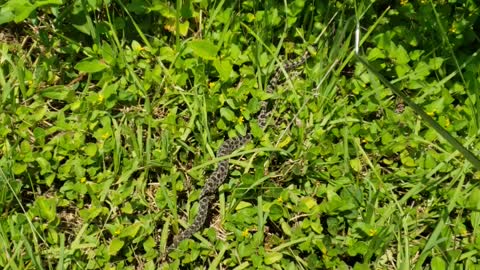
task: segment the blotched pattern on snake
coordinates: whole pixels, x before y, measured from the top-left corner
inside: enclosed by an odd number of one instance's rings
[[[168,247],[165,255],[176,249],[180,242],[191,237],[195,233],[201,229],[205,223],[208,211],[214,199],[219,186],[224,182],[228,174],[228,158],[219,162],[217,169],[211,174],[202,190],[200,197],[198,212],[192,224],[186,229],[174,237],[172,243]],[[309,55],[307,50],[302,57],[294,61],[289,61],[277,69],[274,75],[270,80],[267,86],[266,92],[271,94],[278,85],[282,72],[282,68],[286,71],[294,69],[302,65],[308,59]],[[216,156],[219,157],[229,155],[252,139],[252,135],[248,132],[247,135],[229,139],[222,144],[217,152]],[[257,117],[258,124],[261,129],[265,129],[268,115],[267,111],[268,103],[267,101],[261,101],[261,109]]]

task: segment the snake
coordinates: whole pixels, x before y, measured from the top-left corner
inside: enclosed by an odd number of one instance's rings
[[[218,164],[217,168],[208,178],[200,194],[198,211],[191,225],[173,237],[171,244],[167,248],[164,256],[175,250],[182,241],[190,238],[204,226],[207,217],[208,211],[214,201],[218,189],[223,183],[227,177],[229,172],[229,159],[223,159]],[[296,60],[290,61],[286,61],[282,66],[278,67],[267,85],[266,90],[267,94],[273,94],[279,83],[281,75],[283,71],[287,72],[296,68],[304,64],[310,55],[307,49],[304,54]],[[253,136],[249,131],[246,135],[228,139],[223,142],[217,151],[216,157],[220,158],[231,154],[251,140]],[[260,111],[256,119],[259,126],[263,131],[267,127],[268,109],[269,102],[266,100],[262,100],[260,106]]]

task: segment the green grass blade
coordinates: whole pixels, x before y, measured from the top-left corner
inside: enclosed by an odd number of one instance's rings
[[[439,134],[468,160],[478,170],[480,170],[480,160],[471,152],[467,149],[461,144],[442,127],[436,122],[418,105],[414,102],[405,94],[399,89],[391,83],[382,75],[366,60],[362,57],[356,53],[357,60],[367,67],[367,69],[371,72],[382,82],[389,88],[398,96],[402,98],[408,106],[409,106],[431,127]]]

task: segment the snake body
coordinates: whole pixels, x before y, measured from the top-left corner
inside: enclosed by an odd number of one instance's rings
[[[229,159],[225,159],[220,161],[216,170],[210,175],[203,188],[200,196],[198,212],[192,224],[186,229],[174,237],[172,242],[168,247],[165,255],[176,249],[180,242],[191,237],[195,233],[201,229],[205,223],[208,211],[214,199],[219,187],[225,180],[228,175],[229,167],[228,169]],[[270,94],[273,93],[278,84],[283,70],[288,71],[296,68],[302,65],[308,59],[309,55],[308,51],[306,51],[303,56],[296,60],[292,61],[288,61],[281,67],[277,68],[274,75],[270,80],[265,91]],[[246,135],[233,138],[227,140],[221,145],[216,154],[217,158],[229,155],[252,139],[251,133],[247,133]],[[262,101],[260,111],[257,117],[258,124],[261,129],[265,129],[268,115],[268,101]]]

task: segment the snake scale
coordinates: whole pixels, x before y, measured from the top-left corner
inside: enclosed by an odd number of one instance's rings
[[[192,224],[186,229],[174,237],[172,242],[167,249],[165,255],[176,249],[180,242],[191,237],[191,236],[202,228],[206,220],[208,211],[214,199],[219,187],[224,181],[228,175],[229,167],[228,169],[229,159],[225,159],[220,161],[216,170],[210,175],[203,188],[200,196],[198,212]],[[309,57],[308,49],[301,57],[293,61],[288,61],[281,67],[277,68],[274,75],[270,80],[265,91],[272,95],[279,82],[282,70],[288,71],[296,68],[304,64],[304,63]],[[217,158],[229,155],[252,139],[251,133],[247,133],[246,135],[226,140],[220,147],[216,154]],[[268,101],[262,101],[260,111],[257,117],[257,121],[259,126],[262,130],[265,129],[268,115]]]

